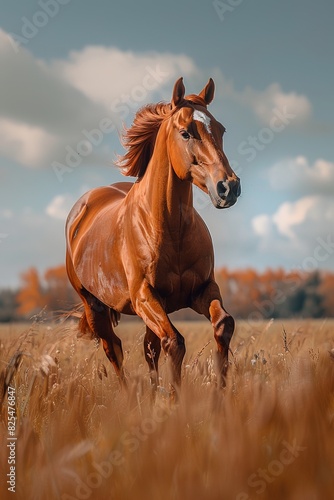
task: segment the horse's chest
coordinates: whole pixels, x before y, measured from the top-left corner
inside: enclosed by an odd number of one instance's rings
[[[157,266],[153,275],[151,284],[165,301],[170,304],[170,309],[176,309],[187,306],[191,302],[191,298],[197,293],[205,281],[209,279],[211,267],[209,260],[205,259],[193,265],[183,265],[182,260],[180,262],[170,261],[161,266]]]
[[[204,224],[200,219],[195,227],[189,226],[188,230],[181,235],[180,234],[163,238],[155,244],[149,246],[151,252],[145,252],[143,259],[136,260],[136,264],[142,265],[142,271],[146,279],[163,300],[170,305],[168,309],[176,309],[188,306],[192,299],[198,292],[204,283],[208,281],[212,273],[213,267],[213,255],[211,239]]]

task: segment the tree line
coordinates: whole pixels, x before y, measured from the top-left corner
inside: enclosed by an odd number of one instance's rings
[[[246,269],[230,270],[225,267],[216,270],[216,278],[221,290],[226,309],[231,312],[234,317],[253,320],[273,318],[308,317],[317,318],[334,316],[334,273],[321,271],[315,271],[310,273],[280,269],[268,269],[262,273],[250,268]],[[60,317],[76,308],[81,303],[80,299],[69,283],[64,264],[46,270],[42,276],[33,266],[21,274],[21,286],[15,291],[7,289],[0,290],[0,322],[28,319],[44,309],[49,316],[55,318]],[[178,319],[197,319],[186,310],[178,312]]]

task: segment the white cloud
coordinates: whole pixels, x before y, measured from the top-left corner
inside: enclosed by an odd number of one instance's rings
[[[284,202],[278,209],[276,213],[272,216],[272,220],[276,226],[280,234],[287,237],[292,238],[296,237],[296,229],[298,226],[302,226],[306,223],[312,227],[317,221],[320,215],[318,208],[322,201],[320,197],[312,196],[299,199],[295,202]]]
[[[334,203],[332,198],[319,196],[306,196],[292,202],[283,202],[273,214],[262,214],[252,218],[252,224],[253,232],[264,240],[271,239],[274,247],[279,238],[282,238],[289,241],[295,246],[308,245],[310,241],[315,241],[317,237],[327,234],[332,230],[334,219]]]
[[[74,203],[74,198],[70,195],[65,194],[63,195],[56,195],[46,207],[46,214],[52,218],[62,220],[66,220],[68,214],[71,208]]]
[[[302,123],[310,117],[312,108],[311,104],[306,96],[298,94],[295,92],[284,92],[279,83],[273,83],[267,87],[264,91],[260,92],[248,88],[242,93],[240,95],[243,101],[250,106],[261,121],[265,124],[269,125],[273,115],[273,110],[276,109],[291,115],[291,122]]]
[[[50,167],[54,160],[65,164],[69,148],[76,150],[80,142],[88,140],[86,136],[91,130],[100,128],[101,120],[108,118],[112,120],[115,132],[103,132],[103,143],[93,144],[91,154],[81,160],[93,163],[107,164],[113,157],[111,142],[115,140],[119,145],[118,130],[125,118],[124,114],[132,118],[136,110],[147,102],[170,97],[172,85],[181,74],[187,76],[196,74],[196,67],[192,60],[185,55],[153,52],[141,53],[125,51],[116,48],[99,46],[89,46],[80,51],[70,53],[67,59],[50,62],[36,59],[24,46],[15,54],[9,34],[0,29],[0,132],[2,136],[0,143],[0,154],[5,156],[28,167],[43,166]],[[116,98],[123,103],[123,115],[114,106]]]
[[[33,168],[43,166],[45,166],[50,151],[56,144],[56,137],[50,134],[41,128],[23,123],[17,122],[13,120],[0,118],[0,150],[3,155],[20,163]]]
[[[220,69],[215,68],[214,72],[218,93],[223,97],[234,101],[242,106],[251,110],[263,125],[271,125],[273,118],[278,110],[286,119],[289,124],[296,125],[304,124],[310,117],[312,113],[312,105],[307,96],[293,91],[288,92],[283,90],[280,84],[276,82],[273,83],[263,90],[257,90],[248,86],[241,90],[237,89],[232,81],[225,78]]]
[[[306,196],[295,201],[282,203],[273,214],[261,214],[252,219],[253,234],[256,239],[256,246],[255,250],[258,259],[267,265],[273,266],[272,262],[282,262],[286,267],[310,270],[321,268],[333,268],[334,262],[334,255],[332,250],[334,213],[334,203],[330,197],[317,195],[319,196]],[[323,249],[319,251],[320,242]]]
[[[90,129],[97,125],[102,117],[113,116],[112,112],[107,113],[105,107],[93,102],[55,73],[46,62],[38,60],[26,49],[22,48],[15,54],[8,35],[0,29],[0,109],[1,133],[0,154],[5,156],[28,167],[43,166],[50,167],[51,162],[64,155],[66,145],[75,145],[82,138],[82,129]]]
[[[260,236],[267,236],[271,233],[272,229],[272,221],[270,216],[266,214],[263,214],[256,216],[251,220],[252,227],[255,233]]]
[[[294,191],[306,194],[325,194],[332,195],[334,191],[334,163],[323,159],[317,159],[312,165],[304,156],[299,156],[295,158],[288,158],[277,163],[269,170],[268,175],[271,188],[278,190]]]
[[[66,81],[85,94],[90,99],[110,107],[112,101],[128,94],[132,102],[140,101],[144,104],[152,91],[156,91],[162,88],[180,76],[190,76],[196,74],[197,70],[195,64],[190,57],[180,54],[150,52],[144,53],[136,53],[132,51],[123,51],[115,47],[95,46],[89,46],[80,51],[71,51],[68,59],[55,61],[52,65],[55,72],[63,77]]]
[[[198,91],[197,86],[203,84],[202,72],[191,58],[182,54],[147,52],[123,51],[115,47],[88,46],[79,51],[72,51],[67,58],[49,62],[36,59],[24,46],[15,54],[8,34],[0,29],[0,114],[2,139],[0,143],[0,153],[28,167],[43,166],[50,167],[53,161],[64,163],[69,146],[75,150],[80,142],[87,140],[85,132],[98,128],[102,118],[111,118],[117,130],[128,116],[131,120],[137,108],[152,100],[169,99],[174,81],[180,76],[191,77],[192,84],[189,92]],[[250,108],[265,124],[271,119],[273,107],[296,115],[295,121],[307,118],[311,112],[311,106],[307,98],[294,92],[285,93],[277,82],[261,92],[250,88],[240,91],[236,90],[233,84],[226,81],[220,71],[213,68],[211,73],[216,75],[217,89],[223,86],[223,91],[218,90],[216,94],[237,100],[242,106]],[[112,157],[111,141],[119,144],[118,134],[114,133],[107,139],[103,135],[103,144],[93,145],[93,151],[84,161],[106,164]]]
[[[334,164],[324,159],[318,159],[311,163],[303,156],[283,160],[274,165],[269,171],[268,176],[271,190],[281,190],[289,197],[293,196],[297,199],[282,202],[273,214],[261,214],[254,217],[251,222],[253,233],[258,239],[258,247],[260,252],[265,252],[272,255],[280,253],[286,261],[295,256],[295,261],[298,261],[298,255],[311,255],[318,238],[326,239],[333,229],[334,219]]]

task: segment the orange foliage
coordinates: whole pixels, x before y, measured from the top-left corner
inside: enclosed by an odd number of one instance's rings
[[[334,274],[327,272],[303,273],[281,269],[268,269],[261,273],[251,268],[236,270],[230,270],[225,267],[216,270],[216,279],[220,287],[225,308],[236,318],[287,317],[296,315],[307,316],[308,314],[315,317],[324,316],[334,316]],[[69,310],[79,302],[78,297],[69,282],[64,264],[59,266],[47,269],[44,274],[43,285],[36,269],[31,268],[21,275],[22,286],[17,296],[18,307],[17,313],[24,316],[38,312],[46,305],[49,312]],[[187,319],[189,311],[185,310],[178,313],[178,319]]]
[[[261,273],[251,268],[229,271],[226,267],[216,271],[216,278],[222,293],[224,304],[229,312],[236,317],[247,318],[260,318],[301,316],[306,317],[334,316],[334,274],[318,271],[311,273],[295,271],[287,271],[281,268],[277,269],[268,269]]]
[[[32,267],[20,275],[23,283],[23,284],[17,296],[18,309],[17,312],[21,315],[25,315],[40,311],[45,305],[45,299],[44,299],[41,285],[37,269]]]
[[[61,265],[56,267],[47,269],[44,275],[44,280],[42,285],[37,269],[33,267],[21,274],[22,285],[16,298],[18,304],[17,313],[21,316],[26,316],[40,312],[46,306],[49,312],[57,310],[70,310],[78,300],[76,293],[71,286],[67,277],[65,265]]]
[[[324,278],[320,286],[320,291],[323,297],[323,304],[325,309],[328,313],[328,315],[334,315],[334,274],[329,274],[329,273],[324,276]]]
[[[67,309],[69,305],[73,305],[78,300],[77,296],[68,279],[66,269],[64,265],[61,265],[54,268],[50,268],[46,270],[44,277],[46,284],[46,296],[48,308],[52,310]]]

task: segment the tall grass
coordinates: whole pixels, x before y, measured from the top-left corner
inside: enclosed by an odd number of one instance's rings
[[[6,484],[8,468],[8,401],[5,395],[1,408],[0,497],[30,500],[76,499],[154,500],[190,499],[235,500],[257,499],[326,500],[334,498],[334,379],[333,322],[289,321],[283,324],[276,322],[249,324],[240,322],[232,344],[231,364],[226,389],[217,389],[214,358],[215,345],[209,323],[185,323],[177,325],[186,338],[187,352],[183,370],[182,389],[178,403],[174,403],[169,399],[165,359],[161,358],[161,385],[154,402],[151,394],[147,370],[142,350],[144,328],[138,323],[118,326],[125,351],[125,366],[130,382],[129,392],[122,391],[101,347],[92,341],[77,339],[75,323],[47,324],[35,322],[30,325],[3,326],[0,332],[1,384],[15,388],[17,421],[16,426],[16,493],[8,492]]]

